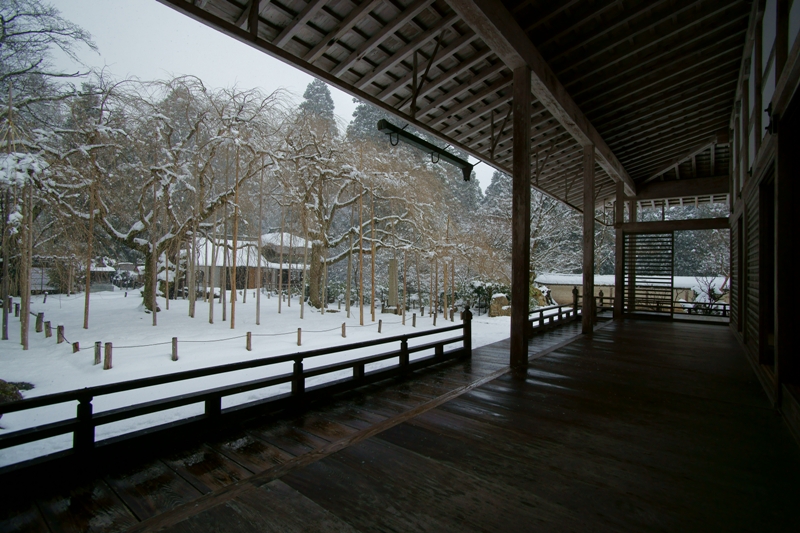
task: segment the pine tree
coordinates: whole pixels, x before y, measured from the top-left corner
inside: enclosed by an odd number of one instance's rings
[[[334,108],[334,103],[328,85],[321,80],[315,78],[307,87],[303,95],[304,99],[299,108],[301,112],[329,122],[335,125]]]
[[[353,117],[347,128],[347,139],[353,141],[370,140],[376,143],[388,145],[388,136],[377,130],[377,122],[382,119],[391,120],[391,117],[387,113],[367,102],[362,102],[357,99],[352,100],[358,104],[353,113]]]

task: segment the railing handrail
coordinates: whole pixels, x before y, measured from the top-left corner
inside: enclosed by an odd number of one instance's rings
[[[545,307],[539,307],[529,311],[529,315],[542,312],[549,310],[563,308],[568,307],[572,308],[572,304],[558,304],[554,305]]]
[[[0,415],[14,412],[72,401],[78,401],[85,398],[100,396],[181,381],[295,361],[374,346],[459,330],[464,328],[464,323],[432,330],[428,330],[378,339],[287,354],[196,369],[137,379],[67,391],[0,404]]]

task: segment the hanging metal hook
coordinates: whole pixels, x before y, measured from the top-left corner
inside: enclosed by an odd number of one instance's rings
[[[399,145],[399,134],[395,133],[388,133],[389,137],[390,145],[393,146],[397,146],[398,143]],[[393,134],[395,139],[396,140],[392,141],[392,138]]]
[[[434,164],[438,164],[440,160],[440,154],[432,152],[430,153],[431,161]],[[436,159],[434,161],[434,155],[436,155]]]

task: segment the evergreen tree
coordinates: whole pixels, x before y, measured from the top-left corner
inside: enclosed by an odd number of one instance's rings
[[[303,95],[304,99],[299,108],[301,112],[329,122],[335,125],[334,108],[334,103],[328,85],[323,81],[315,78],[307,87]]]
[[[384,143],[388,144],[388,136],[377,130],[377,122],[382,119],[391,120],[391,117],[385,112],[371,104],[354,99],[354,103],[359,103],[353,113],[353,117],[347,128],[347,137],[351,140],[370,140],[377,143]]]

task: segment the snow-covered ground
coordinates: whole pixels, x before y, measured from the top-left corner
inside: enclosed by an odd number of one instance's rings
[[[91,293],[89,330],[82,329],[84,296],[49,295],[45,304],[41,295],[33,297],[32,312],[44,312],[44,319],[52,324],[53,338],[34,331],[35,318],[31,316],[30,349],[24,352],[19,344],[20,334],[19,321],[11,312],[10,341],[0,341],[0,380],[32,383],[35,388],[24,393],[26,398],[145,377],[394,336],[421,330],[431,330],[454,325],[440,316],[434,329],[431,318],[417,316],[417,328],[411,328],[413,310],[407,312],[406,325],[402,325],[400,316],[376,313],[376,322],[371,322],[369,308],[365,306],[365,326],[359,326],[359,309],[354,307],[348,320],[345,310],[323,314],[306,307],[301,321],[299,301],[283,302],[279,315],[277,297],[261,296],[261,324],[256,326],[254,290],[249,290],[246,303],[236,302],[235,330],[230,328],[230,303],[227,321],[222,321],[222,305],[217,301],[214,305],[214,324],[209,324],[209,304],[198,301],[195,319],[188,318],[188,300],[171,300],[167,311],[163,297],[159,299],[158,326],[152,326],[152,315],[143,312],[138,291],[129,292],[126,298],[124,291]],[[138,403],[291,371],[291,362],[95,398],[92,405],[95,413]],[[0,418],[0,433],[12,431],[74,417],[76,403],[71,402],[7,415]],[[97,427],[97,440],[202,413],[203,405],[197,404]],[[68,434],[0,451],[0,466],[71,447],[72,435]],[[484,315],[473,318],[473,346],[478,347],[509,337],[510,317],[490,318]],[[289,391],[289,384],[223,398],[223,408]],[[309,368],[376,353],[375,347],[305,360],[304,367]],[[113,342],[113,368],[107,371],[94,364],[94,341]],[[308,386],[349,375],[349,371],[307,379]],[[457,335],[451,332],[408,342],[411,346]],[[68,343],[56,344],[56,327],[63,323]],[[171,361],[171,337],[178,337],[179,361]],[[245,334],[252,331],[252,351],[247,352]],[[395,363],[387,361],[367,367],[367,371]],[[297,328],[302,328],[302,347],[297,346]],[[341,324],[346,322],[347,338],[341,338]],[[79,342],[81,350],[72,354],[72,342]],[[382,334],[377,332],[377,319],[382,319]],[[411,358],[427,355],[421,352]]]

